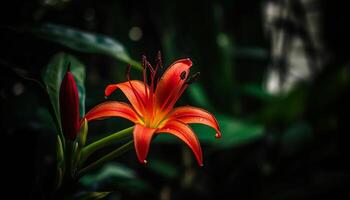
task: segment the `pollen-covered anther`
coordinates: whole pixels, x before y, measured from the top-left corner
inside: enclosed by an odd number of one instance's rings
[[[161,52],[159,51],[158,51],[156,60],[158,61],[156,61],[160,68],[164,68],[163,67],[161,56]]]
[[[186,71],[183,71],[180,75],[181,80],[184,80],[186,77]]]

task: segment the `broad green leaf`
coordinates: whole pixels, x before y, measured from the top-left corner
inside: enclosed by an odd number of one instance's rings
[[[219,139],[215,138],[215,131],[211,128],[207,126],[203,125],[195,124],[191,125],[199,140],[202,144],[206,144],[211,145],[218,148],[229,148],[238,146],[253,142],[259,139],[263,136],[264,131],[264,127],[260,124],[258,124],[242,120],[239,120],[228,116],[222,115],[215,115],[221,128],[222,138]],[[160,134],[156,139],[157,142],[164,143],[168,143],[179,142],[179,140],[173,136],[166,134]]]
[[[147,163],[148,167],[156,173],[161,175],[167,178],[174,178],[178,175],[178,171],[176,167],[175,167],[169,163],[166,162],[162,160],[156,159],[152,159],[151,162]]]
[[[40,37],[60,44],[78,51],[88,53],[98,53],[111,56],[119,60],[131,65],[135,68],[141,70],[141,66],[140,63],[130,58],[129,54],[127,52],[121,43],[110,37],[103,35],[99,34],[95,34],[75,29],[65,26],[53,24],[46,24],[32,31]]]
[[[242,89],[242,92],[246,94],[257,98],[263,100],[267,101],[273,99],[274,97],[274,96],[270,94],[261,86],[257,84],[247,84],[249,85],[245,85]]]
[[[147,183],[141,180],[137,175],[135,171],[119,163],[113,162],[107,164],[102,168],[94,173],[90,173],[84,176],[80,179],[80,183],[84,186],[89,188],[101,190],[124,190],[136,192],[139,191],[151,190],[151,186]]]
[[[60,86],[63,78],[67,69],[68,63],[71,63],[71,71],[74,76],[78,88],[79,96],[80,115],[83,116],[85,113],[85,89],[84,85],[85,75],[85,69],[84,65],[77,60],[77,59],[70,55],[63,53],[59,53],[54,55],[47,66],[43,69],[42,77],[53,108],[54,113],[54,117],[58,130],[58,131],[62,139],[63,136],[60,117],[59,100],[59,96]]]
[[[191,99],[195,104],[199,106],[209,108],[207,109],[212,110],[212,107],[214,107],[210,104],[209,99],[205,91],[202,86],[198,83],[195,83],[188,87],[188,91],[187,93]]]
[[[71,200],[97,200],[102,199],[111,193],[112,192],[81,192],[77,194],[70,198],[67,199]]]
[[[81,178],[81,182],[85,185],[91,185],[97,182],[100,182],[112,177],[118,178],[121,179],[132,179],[136,177],[136,175],[134,171],[126,167],[121,164],[117,163],[113,162],[115,163],[109,163],[107,164],[95,174],[90,174],[86,175]]]

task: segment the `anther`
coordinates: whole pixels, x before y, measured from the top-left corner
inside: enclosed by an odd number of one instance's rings
[[[180,76],[181,80],[184,80],[186,77],[186,71],[182,71],[184,72],[181,72]]]
[[[200,72],[196,72],[196,73],[192,75],[192,76],[187,79],[185,83],[187,84],[191,84],[196,81],[197,81],[200,74]]]
[[[159,51],[158,50],[157,57],[157,61],[156,61],[160,68],[163,68],[161,56],[161,52]]]
[[[142,55],[142,67],[145,68],[146,68],[146,65],[147,59],[145,55]]]

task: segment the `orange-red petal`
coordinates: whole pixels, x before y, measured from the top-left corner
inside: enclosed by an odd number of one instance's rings
[[[94,120],[101,119],[109,117],[121,117],[129,120],[135,123],[139,122],[139,117],[138,117],[136,112],[133,110],[131,106],[125,103],[113,101],[108,101],[110,102],[105,102],[98,105],[93,108],[86,114],[84,118],[85,118],[89,121]]]
[[[172,110],[173,111],[169,114],[169,118],[171,119],[173,118],[181,121],[185,123],[197,123],[206,125],[211,127],[215,129],[216,131],[216,137],[219,138],[221,137],[221,134],[219,125],[216,119],[212,114],[207,111],[203,109],[189,106],[184,106],[182,107],[178,107]]]
[[[189,74],[190,68],[192,65],[192,63],[190,59],[181,59],[172,64],[165,72],[161,78],[157,86],[155,93],[157,104],[159,108],[168,109],[163,107],[165,106],[163,105],[170,106],[174,106],[172,105],[166,105],[170,103],[168,102],[172,102],[176,103],[173,100],[178,98],[180,94],[179,93]]]
[[[158,129],[149,128],[144,126],[140,124],[136,124],[134,129],[133,132],[134,138],[134,142],[136,153],[138,158],[141,163],[145,163],[147,162],[146,159],[149,149],[150,143],[152,139],[152,137],[156,131]]]
[[[140,116],[143,116],[144,110],[146,105],[144,105],[147,101],[147,95],[149,89],[147,85],[146,86],[143,82],[136,80],[131,80],[129,83],[129,81],[117,84],[111,84],[106,87],[105,92],[105,96],[107,97],[111,95],[116,89],[120,89],[125,95],[128,99],[131,104]],[[147,89],[147,93],[146,92]]]
[[[193,152],[196,158],[199,165],[201,166],[203,165],[202,156],[202,152],[200,144],[197,137],[191,128],[186,124],[180,121],[174,120],[169,120],[165,126],[161,129],[160,128],[157,132],[165,133],[169,133],[177,137],[187,144]]]

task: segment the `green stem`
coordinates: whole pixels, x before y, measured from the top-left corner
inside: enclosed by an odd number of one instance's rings
[[[113,159],[117,157],[127,151],[131,148],[133,144],[133,140],[132,140],[115,150],[106,155],[101,158],[90,164],[89,165],[78,172],[78,177],[82,177],[84,175],[89,171],[99,166],[105,162]]]
[[[121,141],[119,140],[125,138],[130,135],[131,135],[132,132],[134,127],[130,127],[128,128],[110,135],[92,143],[83,148],[81,152],[81,158],[79,162],[79,168],[82,167],[87,158],[94,152],[97,150],[112,144],[116,142]]]

